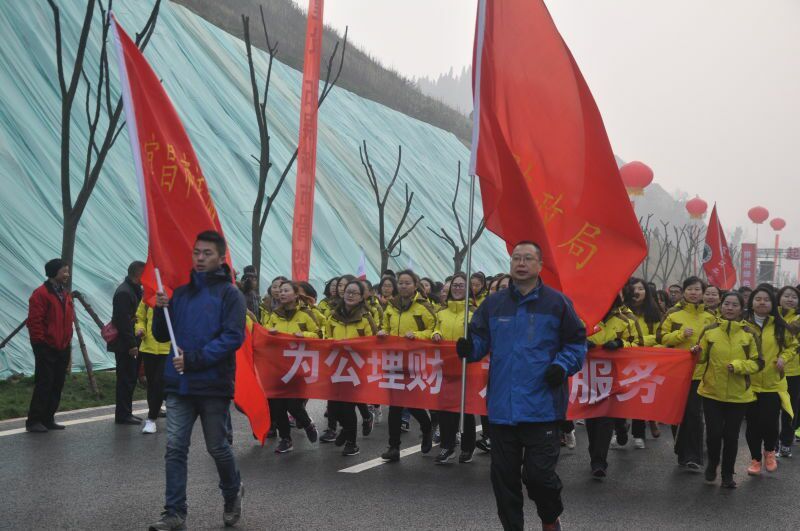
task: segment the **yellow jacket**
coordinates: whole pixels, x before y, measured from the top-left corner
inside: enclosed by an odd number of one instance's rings
[[[796,339],[800,333],[800,316],[793,310],[785,311],[781,308],[780,310],[781,314],[788,325],[787,334],[791,333]],[[790,361],[786,365],[784,369],[786,377],[793,376],[800,376],[800,356],[793,356]]]
[[[367,336],[374,336],[380,329],[372,317],[372,314],[366,306],[362,304],[355,308],[348,315],[343,308],[339,307],[332,311],[325,323],[325,337],[328,339],[348,339]]]
[[[704,304],[694,304],[682,301],[669,310],[665,316],[657,332],[657,342],[667,347],[689,350],[696,345],[702,331],[708,326],[716,321],[715,317],[704,309]],[[692,376],[692,380],[700,380],[705,369],[703,364],[698,362]],[[685,328],[691,328],[694,332],[690,338],[683,337]]]
[[[747,321],[757,339],[764,361],[764,369],[752,377],[753,392],[787,392],[787,384],[784,371],[779,371],[776,364],[778,359],[782,359],[787,366],[796,356],[797,341],[790,329],[786,328],[783,349],[778,343],[775,333],[775,324],[773,316],[768,316],[761,328],[752,321]]]
[[[618,339],[622,340],[623,346],[628,347],[638,345],[636,332],[634,324],[636,320],[632,312],[626,306],[621,306],[596,326],[600,329],[586,339],[596,346],[601,346],[608,342]]]
[[[437,312],[437,324],[435,332],[442,336],[442,340],[454,341],[464,336],[465,301],[458,301],[450,300],[445,308]],[[475,307],[470,307],[470,319],[475,310]]]
[[[657,341],[656,336],[660,323],[647,323],[643,315],[641,316],[634,313],[635,321],[633,324],[637,346],[651,347],[655,346],[659,346]]]
[[[268,329],[276,329],[279,333],[294,334],[300,331],[307,338],[322,338],[322,330],[313,313],[310,309],[300,306],[292,310],[287,310],[282,307],[278,308],[269,315],[266,320],[262,319],[262,325]]]
[[[387,334],[395,336],[403,336],[409,331],[413,332],[415,337],[419,339],[430,339],[436,326],[436,315],[434,310],[426,300],[418,295],[415,295],[411,302],[401,306],[399,297],[392,298],[384,311],[382,328]]]
[[[332,311],[335,304],[335,300],[330,298],[326,298],[317,304],[317,309],[327,318]]]
[[[365,300],[365,305],[369,311],[374,322],[378,324],[382,323],[383,319],[383,314],[384,310],[379,301],[376,297],[370,297]]]
[[[751,376],[763,368],[763,361],[751,328],[745,322],[721,320],[708,326],[701,334],[699,344],[702,350],[699,356],[699,363],[705,366],[704,372],[697,391],[700,396],[723,402],[742,403],[754,402],[756,398],[751,385]],[[732,373],[727,369],[730,363],[733,367]]]
[[[145,353],[159,355],[167,355],[170,351],[170,342],[158,342],[154,337],[152,331],[152,326],[154,310],[143,302],[140,302],[136,314],[135,333],[144,332],[141,343],[139,347],[139,351]]]

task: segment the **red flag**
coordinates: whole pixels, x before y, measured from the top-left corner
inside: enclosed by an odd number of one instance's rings
[[[295,194],[295,204],[292,237],[292,278],[297,281],[307,281],[309,275],[314,206],[315,172],[317,140],[317,106],[323,27],[323,0],[310,0],[307,21],[302,92],[300,108],[300,126]]]
[[[116,46],[125,115],[143,207],[143,215],[148,234],[148,258],[142,280],[146,300],[152,304],[156,290],[155,267],[159,268],[165,289],[169,294],[175,288],[187,282],[192,266],[192,252],[197,234],[205,230],[223,231],[205,179],[189,138],[178,115],[160,81],[136,45],[118,24],[114,16],[110,15]],[[235,400],[242,395],[261,394],[261,409],[249,408],[246,412],[253,425],[253,419],[266,414],[266,403],[252,367],[252,360],[249,371],[237,369]],[[247,363],[240,363],[241,367],[247,368]],[[229,255],[225,260],[230,264]]]
[[[580,317],[590,326],[601,320],[622,285],[646,255],[646,244],[625,189],[599,111],[580,71],[541,0],[508,0],[489,2],[479,0],[474,59],[474,107],[471,173],[480,177],[482,200],[488,228],[506,241],[509,247],[522,240],[533,240],[542,247],[544,266],[541,276],[549,284],[570,296]]]
[[[709,282],[723,290],[729,290],[736,284],[737,275],[726,239],[717,215],[716,204],[714,204],[706,234],[703,256],[703,266]]]

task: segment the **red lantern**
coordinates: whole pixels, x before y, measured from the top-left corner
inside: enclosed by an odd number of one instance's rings
[[[644,190],[653,180],[653,170],[643,163],[638,161],[633,161],[623,165],[620,169],[620,173],[629,195],[640,196],[644,194]]]
[[[774,218],[770,221],[770,225],[775,231],[779,231],[785,228],[786,224],[785,220],[781,218]]]
[[[766,208],[759,206],[751,208],[748,212],[748,216],[753,223],[757,224],[761,224],[767,220],[769,216],[769,212]]]
[[[692,219],[702,219],[706,213],[708,205],[706,201],[702,200],[699,196],[695,196],[695,197],[687,202],[685,206]]]

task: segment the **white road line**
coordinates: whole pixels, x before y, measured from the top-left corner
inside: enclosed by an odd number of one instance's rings
[[[67,426],[77,425],[105,420],[112,420],[115,416],[113,413],[111,414],[102,415],[91,417],[71,420],[61,421],[60,424]],[[0,437],[14,435],[27,432],[24,427],[15,429],[0,431]],[[143,409],[139,410],[132,411],[133,415],[148,413],[148,409]]]
[[[349,473],[353,474],[362,472],[379,466],[388,463],[388,462],[379,457],[338,471],[342,473]],[[416,453],[421,452],[421,444],[404,449],[400,451],[400,457],[402,458]],[[480,433],[483,427],[479,426],[476,429],[476,433]]]
[[[80,409],[62,411],[56,413],[56,418],[61,418],[65,416],[69,416],[86,413],[99,410],[103,410],[116,407],[114,403],[110,404]],[[18,417],[0,421],[0,426],[7,424],[26,420],[26,417]],[[133,402],[133,407],[147,404],[146,400],[138,400]]]

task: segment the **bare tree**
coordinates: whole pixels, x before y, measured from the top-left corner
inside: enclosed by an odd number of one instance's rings
[[[68,76],[65,72],[60,12],[53,0],[47,0],[53,13],[58,81],[61,97],[61,136],[60,171],[63,223],[61,258],[69,265],[73,264],[77,228],[83,213],[100,176],[106,158],[124,126],[121,122],[122,106],[121,97],[112,98],[110,86],[107,46],[110,21],[107,15],[111,9],[113,0],[109,0],[107,10],[101,0],[88,0],[74,61],[72,73]],[[72,197],[70,155],[72,144],[71,134],[72,111],[81,79],[86,84],[85,115],[89,133],[83,170],[83,181],[74,202]],[[99,7],[102,27],[98,77],[93,87],[85,71],[84,64],[89,35],[94,17],[96,3]],[[135,41],[140,50],[145,49],[154,30],[160,6],[160,0],[156,0],[149,17],[141,32],[136,34]],[[103,115],[107,118],[101,121]]]
[[[653,229],[650,225],[653,214],[648,214],[647,218],[640,217],[639,222],[640,227],[645,238],[648,253],[645,258],[639,266],[640,277],[647,282],[651,282],[650,268],[651,256],[653,249],[651,245],[653,238]]]
[[[457,272],[461,270],[462,264],[467,252],[467,239],[464,233],[457,208],[457,202],[461,179],[461,164],[458,160],[457,171],[457,180],[453,200],[451,204],[451,208],[456,224],[458,231],[458,242],[441,226],[438,232],[429,226],[427,226],[428,230],[452,247],[453,253],[453,273]],[[482,234],[485,228],[485,218],[482,218],[478,226],[471,239],[471,246],[475,244]]]
[[[398,154],[396,167],[393,175],[383,195],[381,195],[376,175],[369,158],[366,140],[363,140],[363,151],[360,145],[359,150],[361,161],[374,194],[378,210],[379,246],[381,258],[380,272],[386,271],[390,257],[397,258],[402,252],[402,242],[416,227],[420,221],[424,219],[424,215],[420,215],[405,232],[401,232],[407,220],[412,204],[414,196],[413,192],[409,193],[408,184],[405,184],[405,204],[402,215],[391,236],[387,242],[386,235],[385,210],[389,194],[397,179],[401,165],[402,153],[402,146],[398,146]]]
[[[290,170],[293,166],[298,154],[297,146],[293,154],[281,173],[272,190],[268,195],[266,189],[268,176],[271,168],[269,124],[267,118],[267,105],[273,62],[277,54],[278,42],[272,43],[269,36],[264,14],[263,6],[260,6],[261,20],[267,47],[268,63],[263,91],[259,90],[252,53],[252,47],[249,26],[249,17],[242,15],[242,19],[253,99],[253,106],[257,121],[260,141],[260,153],[258,158],[254,157],[258,165],[258,185],[251,220],[251,258],[257,277],[260,277],[260,269],[262,253],[261,244],[268,217],[275,200],[283,185]],[[328,60],[327,71],[322,91],[318,98],[317,107],[321,106],[337,82],[342,70],[347,42],[347,28],[346,28],[338,64],[334,70],[334,65],[340,43],[337,41]]]

